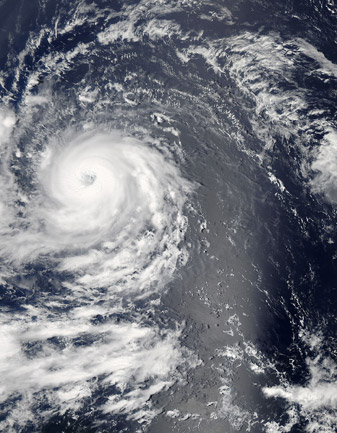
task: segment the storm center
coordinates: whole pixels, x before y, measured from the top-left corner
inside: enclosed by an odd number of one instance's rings
[[[84,172],[86,173],[82,173],[81,177],[81,181],[84,186],[86,187],[91,185],[95,182],[96,178],[97,177],[95,173],[91,172]]]

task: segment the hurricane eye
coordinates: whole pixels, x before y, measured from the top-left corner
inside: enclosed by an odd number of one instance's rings
[[[81,183],[86,187],[87,187],[93,184],[95,181],[97,177],[95,173],[89,172],[84,172],[86,173],[82,173],[81,178]]]

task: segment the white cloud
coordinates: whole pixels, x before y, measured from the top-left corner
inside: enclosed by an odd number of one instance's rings
[[[0,107],[0,146],[8,141],[9,138],[15,124],[16,120],[14,113],[6,109],[2,108],[2,110]]]
[[[67,139],[66,146],[52,141],[44,152],[34,157],[39,191],[25,206],[25,223],[23,227],[14,217],[11,202],[15,202],[14,189],[2,191],[2,208],[12,220],[10,229],[7,223],[0,226],[2,242],[0,249],[3,256],[19,265],[43,256],[53,257],[60,271],[71,272],[74,276],[74,287],[92,288],[113,287],[116,292],[124,288],[142,293],[156,284],[158,289],[174,271],[177,262],[186,253],[179,246],[187,226],[183,211],[186,196],[191,190],[191,185],[181,177],[176,166],[158,151],[146,144],[130,137],[125,137],[116,132],[107,135],[89,132],[78,137]],[[72,287],[68,280],[67,287]]]
[[[8,432],[16,431],[9,426],[22,422],[23,426],[27,419],[22,414],[29,415],[35,406],[43,399],[52,403],[53,409],[62,413],[67,410],[75,410],[96,390],[97,381],[92,379],[100,376],[102,388],[113,385],[117,388],[116,394],[108,394],[101,408],[104,412],[123,413],[130,418],[145,421],[154,414],[148,401],[150,396],[169,386],[181,377],[175,367],[184,365],[186,354],[179,344],[180,330],[162,331],[156,326],[144,326],[140,324],[141,316],[135,317],[133,322],[120,322],[108,321],[104,324],[93,324],[91,316],[75,311],[73,316],[63,315],[60,320],[48,318],[48,310],[40,308],[24,315],[11,316],[1,315],[2,323],[0,339],[2,349],[0,361],[0,398],[3,403],[9,398],[21,395],[21,399],[12,408],[9,416],[0,426]],[[34,415],[34,422],[38,422],[45,416],[38,410]],[[39,313],[39,321],[33,322],[31,314]],[[192,368],[195,363],[194,357],[190,356],[189,364]],[[58,338],[58,344],[52,344],[54,338]],[[83,344],[75,343],[80,338]],[[92,314],[98,313],[94,308]]]
[[[176,23],[169,20],[163,20],[153,19],[148,22],[144,29],[143,34],[147,34],[152,40],[156,40],[162,38],[172,37],[174,35],[181,35],[181,31],[180,26]]]
[[[332,202],[337,202],[337,131],[333,129],[329,128],[326,132],[324,139],[320,147],[316,150],[314,159],[312,163],[312,169],[315,173],[315,174],[311,182],[314,192],[323,192]]]
[[[35,192],[25,199],[21,217],[17,216],[17,199],[23,195],[10,168],[11,157],[5,144],[2,175],[3,188],[0,195],[2,216],[0,223],[1,253],[3,260],[14,273],[22,270],[25,264],[44,259],[58,272],[67,274],[62,284],[67,293],[52,293],[46,298],[36,294],[38,306],[28,306],[22,314],[1,314],[0,342],[3,348],[0,354],[0,400],[6,402],[13,397],[20,396],[20,400],[12,405],[6,420],[0,424],[2,430],[14,433],[17,425],[25,425],[34,411],[34,422],[38,423],[52,414],[37,409],[41,401],[49,402],[54,411],[77,410],[97,389],[97,377],[104,389],[113,385],[117,391],[106,395],[106,401],[101,404],[101,410],[114,413],[119,412],[140,422],[147,422],[155,413],[149,400],[150,395],[168,387],[182,376],[175,370],[177,366],[196,366],[195,359],[181,347],[179,340],[180,330],[163,330],[146,318],[145,312],[132,313],[132,305],[125,309],[121,307],[122,300],[146,296],[162,290],[166,282],[171,279],[178,265],[186,259],[188,253],[181,245],[188,224],[183,212],[185,203],[192,188],[191,184],[182,178],[177,167],[171,160],[168,152],[158,150],[154,143],[135,139],[115,131],[108,135],[90,130],[84,134],[68,136],[61,142],[51,140],[43,151],[31,153],[31,166],[35,171]],[[14,118],[5,114],[3,138],[8,140],[14,124]],[[116,315],[125,317],[120,322],[113,319]],[[22,158],[22,154],[16,151],[16,158]],[[96,316],[104,319],[95,321]]]
[[[304,385],[298,385],[289,383],[283,379],[279,385],[263,388],[264,394],[269,398],[280,398],[285,400],[288,405],[287,413],[289,419],[287,425],[282,425],[276,422],[267,424],[267,428],[268,433],[277,432],[283,433],[291,430],[301,416],[306,422],[305,431],[312,433],[316,432],[335,433],[337,426],[337,366],[334,360],[323,355],[322,350],[322,345],[323,339],[321,335],[304,333],[301,336],[302,340],[308,345],[313,352],[312,356],[306,359],[307,366],[309,373],[309,378]]]

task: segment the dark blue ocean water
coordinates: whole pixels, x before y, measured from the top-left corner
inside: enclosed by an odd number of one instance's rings
[[[64,382],[28,387],[17,385],[12,393],[4,377],[3,431],[14,432],[184,432],[190,431],[333,432],[336,427],[336,339],[336,178],[335,142],[327,138],[336,125],[336,100],[337,60],[336,41],[337,7],[333,1],[217,1],[205,3],[185,2],[120,1],[72,2],[2,0],[0,4],[0,87],[1,107],[14,113],[16,119],[2,168],[12,172],[19,189],[29,198],[21,203],[20,223],[30,225],[25,209],[37,190],[37,163],[27,154],[41,155],[45,143],[71,129],[75,136],[86,122],[99,128],[123,130],[134,136],[163,137],[184,177],[197,185],[185,209],[189,226],[177,249],[189,248],[189,260],[177,269],[164,288],[158,305],[154,293],[145,300],[120,296],[123,312],[92,316],[90,324],[135,323],[168,331],[179,325],[183,326],[178,342],[199,360],[193,367],[174,367],[184,377],[148,396],[143,411],[157,410],[154,416],[132,417],[138,403],[130,409],[105,411],[101,406],[118,394],[130,401],[134,392],[146,389],[153,376],[140,383],[106,384],[100,371],[81,381],[89,390],[84,397],[63,405],[49,396],[63,390]],[[49,311],[51,324],[58,315],[70,315],[77,302],[64,282],[75,277],[50,264],[51,252],[14,267],[5,250],[2,254],[1,306],[5,325],[16,326],[22,315],[34,308],[31,320],[39,321],[39,311]],[[68,350],[70,342],[64,336],[22,342],[26,359]],[[73,339],[71,348],[97,343],[92,328]],[[1,371],[9,371],[5,359]],[[315,169],[314,161],[320,161],[320,170]],[[14,156],[18,148],[23,157]],[[12,336],[12,328],[3,327]],[[326,154],[320,151],[331,146]]]

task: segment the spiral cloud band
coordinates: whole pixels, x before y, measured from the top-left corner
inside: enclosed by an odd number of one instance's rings
[[[120,287],[129,280],[128,288],[135,287],[139,293],[166,275],[170,275],[182,253],[179,245],[186,227],[186,219],[181,212],[190,184],[182,178],[176,166],[154,147],[115,131],[108,134],[94,132],[81,134],[67,142],[51,142],[37,158],[37,192],[25,208],[26,218],[24,228],[16,228],[15,232],[7,232],[4,238],[8,240],[2,248],[15,261],[26,262],[42,255],[57,256],[60,270],[76,273],[78,283],[85,287]]]
[[[167,148],[156,141],[136,139],[117,131],[102,132],[96,130],[64,134],[63,139],[52,140],[42,149],[32,149],[30,164],[32,171],[28,195],[23,191],[29,176],[22,178],[13,171],[13,157],[19,166],[22,154],[13,148],[15,119],[5,112],[2,140],[3,162],[1,170],[2,184],[7,186],[1,191],[1,253],[3,260],[3,282],[9,290],[8,282],[20,272],[22,278],[18,283],[27,292],[27,299],[20,313],[2,312],[0,340],[5,348],[0,358],[0,404],[16,401],[8,410],[6,421],[0,421],[0,427],[12,433],[32,419],[32,410],[37,423],[47,420],[55,410],[75,412],[98,393],[100,400],[95,406],[100,413],[118,413],[140,422],[150,420],[154,413],[148,400],[151,395],[169,386],[177,379],[176,366],[184,364],[186,350],[179,343],[180,327],[164,330],[156,321],[157,294],[170,279],[179,263],[183,263],[187,255],[182,243],[187,227],[187,220],[183,213],[186,199],[192,188],[191,183],[182,177]],[[145,309],[135,309],[135,302],[142,299]],[[34,285],[37,278],[41,279],[37,292]],[[34,299],[30,302],[29,295],[35,291]],[[148,295],[156,295],[152,302]],[[149,310],[154,320],[148,319]],[[33,267],[40,266],[37,273]]]

